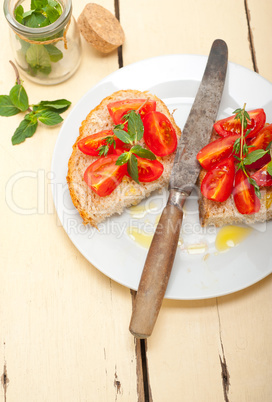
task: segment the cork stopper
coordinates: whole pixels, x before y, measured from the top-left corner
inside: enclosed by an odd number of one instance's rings
[[[123,30],[119,22],[112,13],[103,7],[97,4],[93,3],[88,3],[85,7],[79,17],[77,22],[81,33],[88,43],[90,43],[94,48],[103,53],[108,53],[112,51],[124,43],[125,37]]]

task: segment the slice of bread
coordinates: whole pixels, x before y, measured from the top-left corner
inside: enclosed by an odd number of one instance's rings
[[[95,109],[91,111],[81,125],[78,138],[73,146],[73,150],[68,165],[67,181],[71,197],[74,204],[82,218],[84,224],[89,224],[95,227],[101,222],[114,214],[121,214],[125,208],[137,204],[147,197],[154,191],[162,188],[168,185],[175,154],[156,158],[164,165],[164,170],[159,179],[149,183],[142,183],[138,184],[127,176],[125,176],[119,186],[109,195],[105,197],[98,196],[85,182],[83,178],[86,169],[97,157],[83,154],[77,147],[77,142],[82,138],[100,131],[113,128],[113,123],[107,108],[107,103],[125,99],[150,99],[156,101],[156,110],[165,114],[171,122],[179,139],[181,133],[166,105],[160,99],[146,91],[144,92],[133,90],[122,90],[114,93],[103,100]],[[143,139],[141,141],[143,146]]]
[[[199,191],[199,216],[201,225],[204,226],[212,225],[218,227],[225,225],[236,224],[246,224],[250,225],[256,223],[264,222],[272,219],[272,187],[263,187],[261,190],[262,197],[261,198],[261,207],[258,213],[250,215],[244,215],[239,213],[235,205],[232,194],[225,202],[217,202],[209,200],[202,195],[201,191]],[[199,189],[206,174],[206,170],[201,169],[198,181]],[[220,138],[214,133],[213,133],[210,141]]]

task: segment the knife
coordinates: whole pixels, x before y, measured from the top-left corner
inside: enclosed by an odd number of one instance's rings
[[[197,153],[209,142],[213,126],[216,119],[223,91],[227,67],[228,55],[227,45],[223,40],[217,39],[212,45],[203,77],[179,142],[169,182],[169,197],[158,224],[149,249],[138,288],[133,309],[129,330],[137,338],[146,338],[150,336],[154,327],[165,293],[175,257],[183,216],[183,206],[195,185],[200,171],[200,166],[196,158]]]

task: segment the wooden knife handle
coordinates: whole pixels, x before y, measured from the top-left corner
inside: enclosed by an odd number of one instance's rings
[[[164,297],[175,256],[179,238],[183,215],[182,208],[187,196],[178,192],[179,202],[173,202],[173,197],[170,197],[166,206],[163,211],[155,232],[146,260],[140,281],[133,310],[129,330],[136,338],[146,338],[151,335],[154,326]]]

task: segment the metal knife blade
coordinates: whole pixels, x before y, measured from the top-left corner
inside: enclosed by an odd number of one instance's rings
[[[135,300],[129,329],[134,336],[140,338],[146,338],[151,335],[163,300],[174,261],[183,217],[183,206],[187,197],[191,192],[197,179],[200,169],[196,156],[200,149],[208,143],[217,114],[223,90],[227,66],[228,51],[226,43],[221,40],[215,40],[212,46],[204,74],[194,102],[179,142],[170,181],[168,202],[162,213],[150,246],[141,277]]]
[[[213,125],[216,119],[223,91],[227,67],[228,53],[227,46],[223,40],[215,40],[212,46],[203,77],[196,96],[182,133],[178,146],[173,167],[170,178],[170,183],[169,188],[181,191],[185,188],[187,193],[193,187],[196,181],[200,170],[200,166],[196,158],[197,153],[208,143],[212,132]]]

